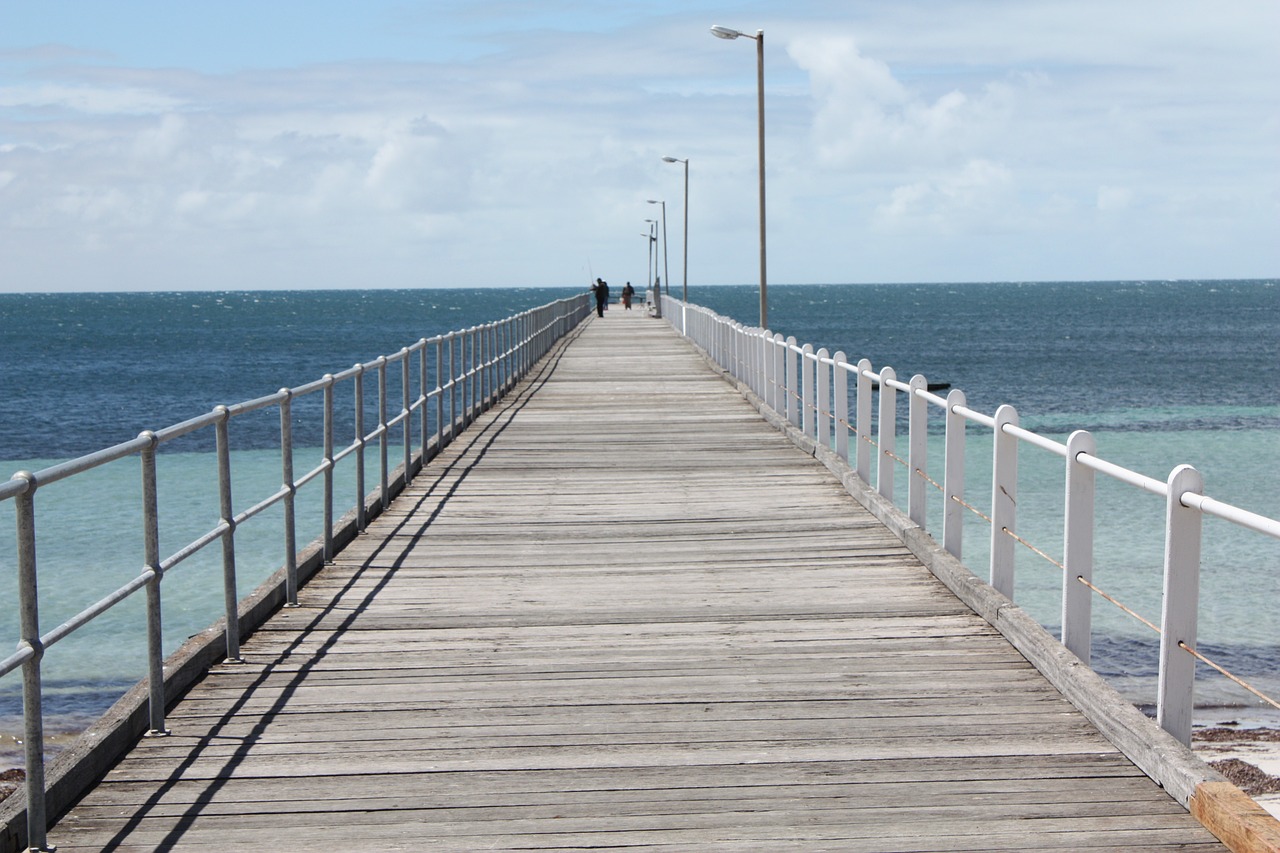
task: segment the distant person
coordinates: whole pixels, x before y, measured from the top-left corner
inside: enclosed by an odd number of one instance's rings
[[[635,290],[628,280],[621,293],[621,298],[624,309],[629,310],[631,309],[631,303]]]
[[[592,289],[595,295],[597,315],[602,318],[608,302],[609,290],[607,283],[602,278],[597,278],[596,283]]]

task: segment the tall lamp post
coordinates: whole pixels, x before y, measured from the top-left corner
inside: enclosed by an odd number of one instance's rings
[[[653,264],[654,244],[656,240],[654,230],[657,220],[649,219],[643,220],[649,225],[648,232],[642,235],[647,237],[647,259],[648,269],[646,286],[651,290],[653,286]]]
[[[657,220],[651,219],[643,220],[650,225],[647,235],[647,249],[648,275],[647,286],[653,293],[653,301],[656,317],[661,317],[661,307],[660,294],[654,291],[654,268],[656,264],[656,245],[657,238],[655,233]]]
[[[760,327],[767,329],[766,261],[765,148],[764,76],[763,68],[764,56],[763,52],[764,36],[763,30],[758,30],[754,36],[719,25],[711,27],[711,33],[719,38],[731,40],[743,37],[754,39],[757,44],[758,123],[759,214],[759,235],[760,315]]]
[[[661,205],[662,212],[661,216],[662,224],[663,264],[663,279],[667,281],[667,287],[670,288],[669,271],[667,260],[667,237],[665,223],[665,200],[648,200],[648,203]],[[661,287],[657,288],[659,300],[661,295]],[[658,316],[661,316],[659,307],[659,312]]]
[[[684,167],[684,207],[683,238],[683,301],[688,303],[687,278],[687,268],[688,254],[687,250],[688,234],[688,181],[689,177],[688,164],[688,159],[683,159],[667,156],[663,156],[663,161],[669,163],[682,163]]]

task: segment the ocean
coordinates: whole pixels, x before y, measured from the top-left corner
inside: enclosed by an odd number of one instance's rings
[[[821,346],[962,389],[970,407],[988,413],[1004,402],[1016,406],[1024,426],[1061,439],[1076,428],[1094,431],[1102,457],[1162,481],[1179,462],[1200,468],[1210,495],[1266,516],[1280,515],[1280,281],[1253,280],[770,286],[769,307],[772,330]],[[578,288],[93,294],[0,294],[0,467],[0,476],[56,463],[207,412],[214,406],[256,398],[392,353],[425,337],[486,322],[578,292]],[[136,459],[42,488],[37,497],[42,625],[45,631],[136,574],[144,561],[136,508],[140,489]],[[1280,542],[1206,518],[1199,646],[1275,697],[1280,692]],[[45,698],[51,735],[81,729],[145,673],[142,601],[139,595],[47,652]],[[1098,477],[1097,582],[1158,623],[1163,539],[1163,501]],[[212,446],[179,441],[160,454],[162,551],[169,553],[207,529],[217,510],[217,490],[190,485],[213,479]],[[1103,602],[1096,602],[1094,666],[1138,705],[1149,708],[1155,692],[1156,635]],[[220,560],[214,547],[165,578],[166,651],[219,617],[221,603]],[[1019,457],[1019,531],[1048,553],[1061,555],[1062,461],[1026,446]],[[235,433],[237,511],[271,493],[280,482],[274,411],[268,418],[246,417]],[[236,531],[241,596],[281,565],[278,513],[268,512]],[[1058,626],[1059,571],[1027,551],[1018,555],[1016,599],[1052,631]],[[0,649],[18,639],[13,502],[0,507]],[[691,287],[690,300],[750,325],[759,310],[756,286]],[[0,679],[0,767],[12,762],[21,709],[20,675]],[[1201,708],[1254,708],[1258,700],[1207,670],[1196,688]],[[969,492],[980,505],[990,501],[979,472],[989,467],[990,438],[970,426]],[[319,488],[299,492],[299,544],[319,535]],[[985,578],[986,531],[978,518],[966,521],[965,560]],[[294,464],[300,473],[318,461],[318,433],[302,431]],[[338,467],[339,510],[356,502],[352,466]],[[940,465],[940,431],[930,455]],[[940,500],[928,511],[940,520]]]

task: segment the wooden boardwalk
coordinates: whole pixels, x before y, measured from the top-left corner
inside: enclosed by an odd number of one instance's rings
[[[56,849],[491,850],[631,847],[635,849],[910,851],[1225,849],[1178,804],[1132,765],[985,622],[967,610],[818,463],[773,429],[675,333],[640,313],[614,310],[585,324],[525,382],[427,467],[400,499],[302,591],[300,608],[283,611],[243,645],[245,663],[220,666],[169,714],[170,737],[146,739],[49,832]]]

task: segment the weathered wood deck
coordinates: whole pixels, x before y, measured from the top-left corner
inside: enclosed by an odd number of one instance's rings
[[[773,429],[663,323],[615,310],[588,323],[525,383],[452,444],[370,528],[302,591],[302,607],[281,612],[243,646],[245,663],[221,666],[170,712],[171,737],[146,739],[49,834],[57,849],[380,849],[457,850],[600,847],[868,851],[1225,849],[1187,812],[1131,764],[986,623],[963,606],[821,466]]]

